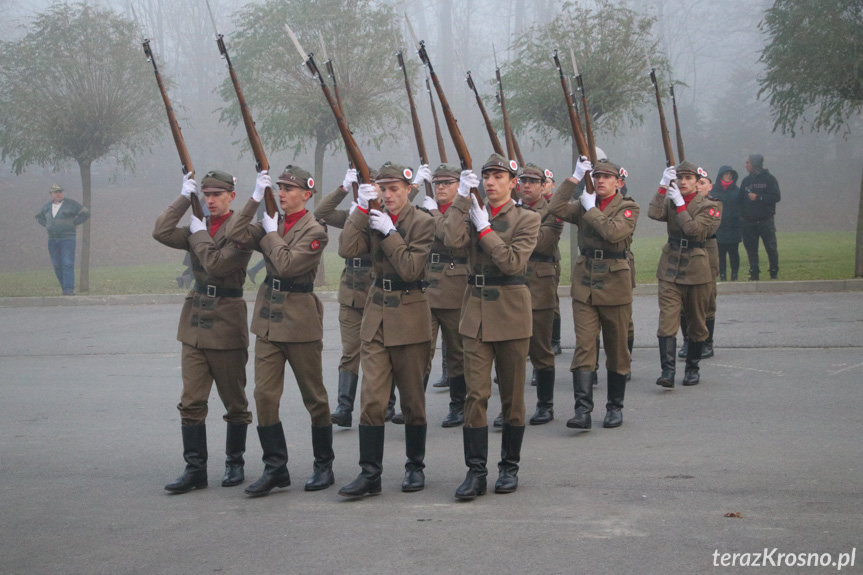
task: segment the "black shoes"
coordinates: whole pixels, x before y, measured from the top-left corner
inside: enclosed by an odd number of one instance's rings
[[[208,458],[206,436],[206,428],[204,424],[189,426],[182,426],[181,428],[184,452],[183,456],[186,463],[186,467],[182,475],[173,482],[165,485],[164,489],[170,492],[180,494],[196,489],[203,489],[208,486],[207,473],[207,462]]]
[[[504,424],[502,429],[501,460],[498,464],[499,476],[495,486],[495,493],[511,493],[517,490],[518,484],[518,475],[521,449],[525,427],[523,426],[512,426],[508,424]]]
[[[554,419],[553,402],[555,375],[555,370],[552,366],[552,368],[540,371],[535,371],[537,378],[537,400],[536,411],[529,421],[530,425],[539,425],[549,423]]]
[[[405,466],[405,475],[401,487],[402,492],[415,492],[423,489],[425,480],[424,473],[424,461],[427,425],[405,425],[405,447],[407,460]]]
[[[676,337],[672,336],[658,337],[659,345],[659,351],[662,371],[660,376],[655,383],[663,388],[673,388],[675,384],[676,366],[676,360],[675,356],[676,348]]]
[[[607,402],[606,407],[607,411],[603,424],[603,428],[615,428],[621,426],[623,421],[622,411],[626,385],[626,375],[621,374],[609,371],[607,375],[608,379],[607,386]]]
[[[243,457],[246,446],[247,430],[248,424],[227,423],[226,442],[226,456],[225,473],[220,484],[224,487],[235,486],[241,484],[244,480],[244,459]]]
[[[449,412],[441,424],[442,427],[447,428],[461,426],[464,422],[464,410],[466,395],[466,383],[464,375],[460,375],[450,379],[448,384],[450,396]]]
[[[566,428],[585,430],[590,430],[592,426],[591,418],[591,414],[593,407],[593,385],[591,375],[593,372],[585,370],[577,370],[572,373],[575,402],[575,415],[566,422]]]
[[[488,426],[475,428],[463,427],[463,440],[465,463],[468,468],[466,476],[463,482],[458,488],[455,494],[456,498],[462,500],[471,500],[485,493],[487,488],[487,469],[486,465],[488,453]]]
[[[381,493],[381,480],[384,440],[384,426],[371,426],[359,425],[359,444],[360,457],[359,462],[361,469],[359,476],[354,481],[340,489],[338,494],[347,497],[361,497],[365,495],[373,495]]]
[[[704,345],[704,342],[690,342],[689,353],[686,360],[685,374],[682,382],[684,386],[691,386],[696,385],[700,382],[699,365]]]
[[[352,427],[352,413],[355,400],[358,378],[358,374],[345,371],[340,371],[338,385],[338,404],[335,412],[331,413],[331,419],[332,423],[341,427]]]
[[[313,475],[305,482],[304,491],[315,491],[325,489],[334,484],[334,475],[332,470],[332,466],[334,459],[334,454],[332,446],[333,434],[333,425],[318,427],[312,426],[312,441],[314,460]]]
[[[283,428],[281,422],[267,426],[258,426],[257,429],[263,452],[262,460],[265,464],[264,472],[260,478],[243,491],[253,497],[267,496],[272,489],[288,487],[291,483],[290,477],[287,467],[288,453]]]

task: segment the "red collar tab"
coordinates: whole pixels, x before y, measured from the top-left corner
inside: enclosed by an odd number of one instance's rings
[[[439,205],[439,211],[444,215],[451,205],[452,207],[453,202],[450,202],[450,203]]]
[[[599,205],[599,209],[602,211],[606,208],[609,203],[615,198],[616,194],[615,192],[615,195],[609,196],[608,198],[600,199]]]
[[[496,217],[496,216],[501,210],[504,207],[512,200],[510,198],[509,200],[498,207],[497,208],[493,207],[490,206],[491,213],[492,217]]]
[[[232,212],[228,211],[225,215],[218,217],[210,216],[210,227],[209,232],[212,238],[217,233],[221,225],[231,216]]]
[[[285,217],[284,224],[284,231],[283,236],[287,234],[287,233],[307,212],[307,210],[303,210],[295,213]]]

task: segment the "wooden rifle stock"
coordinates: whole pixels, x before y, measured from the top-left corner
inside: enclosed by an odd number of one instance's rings
[[[152,63],[157,84],[161,94],[166,110],[170,128],[180,159],[182,172],[184,175],[190,173],[194,176],[194,168],[179,125],[156,63],[151,50],[149,40],[144,38],[143,43],[144,53],[148,60]],[[199,219],[203,221],[205,217],[199,198],[196,194],[192,194],[190,199],[191,203],[192,213]]]
[[[680,123],[679,120],[677,107],[673,83],[670,87],[670,93],[673,105],[673,113],[675,124],[678,159],[682,163],[685,159],[685,155]]]
[[[328,59],[325,63],[328,74],[332,80],[337,105],[340,113],[344,116],[344,111],[337,80],[334,70],[334,66],[331,59]],[[358,182],[353,182],[352,187],[353,201],[358,202]],[[348,157],[348,165],[350,169],[354,169],[354,163],[350,152],[346,150],[346,154]]]
[[[651,81],[654,87],[660,123],[662,141],[666,159],[666,166],[669,167],[675,164],[673,149],[666,121],[660,94],[655,73],[655,69],[651,69],[650,76]]]
[[[409,79],[403,57],[403,53],[400,50],[397,54],[398,63],[403,72],[405,81],[405,86],[408,98],[414,132],[419,156],[421,164],[428,164],[428,160],[420,122],[410,85]],[[431,198],[435,198],[431,183],[426,180],[425,185],[426,195]]]
[[[576,76],[578,88],[581,94],[582,102],[582,109],[584,114],[584,118],[587,143],[589,153],[587,154],[592,164],[596,164],[598,157],[597,159],[596,147],[592,129],[592,124],[587,103],[586,94],[584,88],[581,73]]]
[[[425,48],[424,42],[420,41],[418,47],[419,56],[428,69],[437,93],[449,132],[461,164],[462,170],[472,170],[472,160],[463,137],[460,131],[456,120],[450,108],[445,95],[435,72],[432,66]],[[471,192],[476,199],[480,208],[484,206],[483,200],[480,196],[477,188],[472,188]]]
[[[571,127],[572,135],[574,139],[580,156],[589,157],[587,149],[588,146],[583,133],[580,120],[577,115],[574,102],[563,71],[560,63],[557,50],[555,50],[553,56],[556,67],[558,71],[569,115]],[[585,178],[585,188],[588,193],[594,193],[592,180],[589,176]]]
[[[497,135],[473,80],[469,70],[466,74],[466,80],[470,89],[472,90],[474,94],[490,139],[494,152],[502,156],[506,155]]]
[[[432,115],[435,127],[436,136],[440,159],[441,163],[447,163],[447,156],[442,133],[437,115],[430,83],[428,76],[426,76],[425,83],[429,96]]]

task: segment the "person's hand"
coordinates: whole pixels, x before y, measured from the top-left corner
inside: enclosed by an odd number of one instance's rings
[[[352,190],[353,184],[358,182],[357,175],[357,170],[353,168],[349,168],[346,172],[342,185],[342,189],[346,191]]]
[[[472,223],[477,231],[482,231],[490,225],[487,211],[485,209],[480,207],[475,196],[471,196],[472,201],[472,205],[469,211],[469,216]]]
[[[755,193],[749,192],[748,195],[748,199],[751,201],[756,201],[758,196]]]
[[[253,198],[256,202],[260,202],[263,200],[264,194],[266,188],[272,188],[272,182],[267,170],[263,170],[257,175],[255,189],[253,194]]]
[[[190,232],[193,234],[199,231],[203,231],[207,230],[206,224],[202,220],[198,218],[193,214],[190,217]]]
[[[430,211],[440,209],[436,200],[428,196],[424,196],[423,201],[423,207]]]
[[[596,206],[596,193],[589,193],[585,191],[581,194],[580,199],[581,205],[584,207],[585,211],[588,211]]]
[[[349,211],[349,215],[353,213],[354,211],[358,206],[357,202],[352,202]]]
[[[479,179],[472,170],[463,170],[460,175],[460,181],[458,190],[458,194],[464,197],[468,197],[472,188],[477,188],[479,185]]]
[[[193,194],[198,194],[200,187],[198,183],[193,179],[193,174],[194,173],[190,172],[183,176],[183,181],[181,190],[181,194],[185,197],[190,200]]]
[[[379,232],[385,236],[396,229],[389,215],[385,214],[378,210],[372,209],[369,213],[369,224],[371,228]]]
[[[418,169],[415,177],[412,184],[418,186],[425,182],[431,182],[432,178],[432,174],[428,165],[429,164],[421,164]]]
[[[274,216],[270,216],[265,212],[262,218],[262,226],[266,233],[276,232],[278,227],[278,213]]]
[[[669,166],[664,170],[662,178],[660,182],[660,187],[667,187],[672,181],[676,180],[676,168],[673,166]]]
[[[685,202],[676,184],[672,182],[669,186],[666,193],[666,197],[670,199],[674,202],[675,206],[679,207],[685,205]]]
[[[586,173],[592,171],[593,167],[592,164],[588,158],[584,156],[580,156],[579,160],[574,171],[573,176],[574,179],[580,182],[584,177]]]
[[[358,206],[364,210],[369,210],[369,201],[377,199],[377,193],[373,184],[360,184],[358,190]]]

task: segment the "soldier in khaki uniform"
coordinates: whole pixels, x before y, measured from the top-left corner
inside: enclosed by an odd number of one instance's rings
[[[626,375],[630,370],[630,351],[627,343],[632,314],[632,274],[628,256],[640,209],[636,202],[620,193],[623,182],[620,176],[620,167],[607,161],[599,161],[595,167],[582,156],[572,177],[563,182],[553,198],[549,209],[552,214],[578,226],[582,243],[579,256],[573,264],[571,292],[576,339],[576,348],[571,367],[575,400],[575,415],[566,423],[569,428],[588,430],[592,428],[593,391],[592,374],[596,362],[598,339],[600,331],[605,345],[607,374],[607,410],[603,425],[606,429],[622,425],[622,411],[626,385]],[[595,194],[582,193],[578,203],[569,203],[577,185],[592,170]]]
[[[482,173],[488,205],[481,209],[469,190],[478,186],[479,180],[471,170],[462,172],[457,197],[445,216],[445,246],[470,250],[471,275],[463,299],[459,333],[463,336],[465,372],[467,388],[463,434],[465,461],[469,471],[455,495],[458,499],[470,500],[486,492],[488,445],[487,403],[491,393],[491,371],[493,361],[497,368],[503,415],[501,458],[495,492],[508,493],[516,490],[525,416],[524,393],[525,367],[532,331],[531,302],[525,276],[530,255],[536,246],[541,217],[529,207],[514,204],[510,196],[516,184],[517,163],[494,153],[483,166]]]
[[[357,478],[338,492],[341,496],[355,497],[380,493],[384,439],[384,420],[393,380],[397,383],[405,422],[406,464],[402,492],[418,491],[424,488],[424,465],[426,425],[423,377],[428,363],[431,319],[424,282],[426,262],[434,236],[434,220],[427,213],[412,206],[408,201],[412,172],[404,166],[387,163],[378,172],[377,183],[380,187],[385,211],[369,209],[369,201],[377,197],[374,187],[368,184],[360,185],[357,209],[351,214],[339,239],[339,256],[348,258],[371,252],[374,266],[374,281],[367,300],[361,326],[361,362],[363,371],[359,433],[360,466],[362,470]]]
[[[659,305],[660,309],[658,335],[662,372],[656,383],[662,387],[674,388],[675,370],[676,334],[679,328],[681,310],[687,318],[687,333],[689,344],[683,385],[695,385],[700,382],[699,362],[708,332],[705,321],[710,298],[711,286],[715,280],[706,249],[706,239],[715,233],[721,221],[721,204],[697,193],[696,186],[699,168],[689,161],[684,161],[676,169],[672,165],[665,170],[657,193],[651,201],[648,214],[651,219],[667,222],[668,242],[663,248],[657,271]]]
[[[229,206],[235,195],[233,177],[225,172],[211,171],[201,181],[210,216],[205,223],[193,215],[189,226],[177,227],[178,223],[191,204],[191,195],[198,193],[198,185],[189,173],[184,179],[181,196],[158,217],[153,234],[154,239],[167,246],[188,251],[195,280],[194,288],[186,296],[179,323],[177,339],[182,343],[182,369],[183,391],[177,408],[180,412],[186,469],[176,481],[165,486],[166,490],[177,493],[207,487],[207,448],[205,423],[208,399],[214,379],[220,397],[227,411],[226,468],[221,485],[230,486],[242,484],[247,427],[252,421],[245,392],[248,348],[247,309],[242,289],[251,252],[228,240],[225,231],[226,222],[233,217]]]
[[[546,424],[554,419],[553,402],[555,377],[554,350],[552,345],[553,327],[557,302],[557,286],[560,273],[558,245],[563,228],[563,222],[549,213],[549,205],[542,193],[546,173],[536,165],[529,163],[523,167],[519,180],[519,191],[522,202],[540,215],[541,223],[535,248],[530,256],[527,271],[527,278],[531,296],[532,318],[532,333],[529,350],[529,356],[536,376],[537,394],[536,412],[529,420],[531,425]]]
[[[288,165],[278,179],[278,195],[284,218],[264,216],[259,223],[252,222],[266,188],[271,186],[270,176],[264,171],[259,174],[253,196],[229,227],[228,237],[245,247],[260,251],[265,259],[267,275],[257,294],[251,330],[256,335],[255,354],[255,396],[258,420],[258,432],[262,447],[265,466],[262,476],[244,491],[251,496],[266,496],[274,487],[287,487],[290,483],[286,440],[279,416],[279,406],[284,387],[285,362],[289,362],[310,417],[314,463],[313,473],[305,485],[305,490],[321,490],[333,484],[332,426],[326,390],[323,383],[321,358],[323,330],[323,305],[313,291],[315,276],[328,239],[326,229],[304,207],[314,191],[314,181],[308,172],[298,167]]]
[[[437,200],[428,197],[424,198],[424,206],[435,219],[435,238],[430,251],[427,267],[428,295],[432,320],[432,335],[428,371],[430,371],[439,327],[442,335],[442,353],[446,367],[450,397],[449,412],[441,424],[445,428],[463,425],[466,388],[464,369],[462,337],[458,332],[462,301],[470,271],[468,264],[468,250],[464,248],[449,248],[444,245],[444,230],[445,215],[456,197],[459,183],[460,168],[450,164],[442,164],[434,171],[433,180]]]

